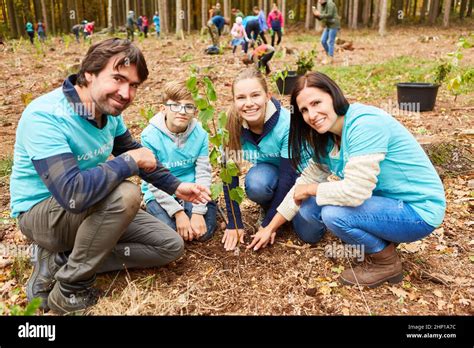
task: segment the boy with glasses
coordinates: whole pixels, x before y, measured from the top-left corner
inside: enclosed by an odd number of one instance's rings
[[[150,120],[150,124],[141,134],[142,144],[150,149],[171,172],[181,180],[198,183],[208,188],[211,184],[211,169],[208,150],[208,134],[197,121],[195,117],[197,110],[191,95],[184,82],[171,82],[166,85],[164,91],[164,102],[159,113]],[[142,182],[142,190],[148,212],[175,230],[186,241],[196,240],[205,241],[213,236],[216,226],[216,205],[212,201],[205,204],[196,204],[182,201],[148,183]]]

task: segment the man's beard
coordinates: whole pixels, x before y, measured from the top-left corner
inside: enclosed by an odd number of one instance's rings
[[[115,107],[110,105],[109,102],[114,102],[110,100],[113,99],[111,95],[106,95],[105,98],[101,98],[97,100],[93,99],[94,107],[94,112],[98,112],[100,114],[98,115],[94,115],[94,117],[99,116],[105,114],[105,115],[118,116],[130,105],[130,102],[128,102],[121,107]],[[115,98],[118,99],[120,98]]]

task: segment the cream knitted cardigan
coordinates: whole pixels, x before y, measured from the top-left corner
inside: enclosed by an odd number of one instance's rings
[[[346,206],[359,206],[366,200],[372,196],[372,192],[376,186],[377,181],[377,177],[380,172],[380,162],[384,160],[386,154],[380,153],[352,157],[348,161],[344,169],[344,180],[328,182],[329,173],[319,168],[315,162],[311,159],[307,167],[302,173],[277,209],[278,212],[288,221],[292,220],[298,212],[299,208],[295,203],[293,198],[295,185],[319,183],[316,197],[311,199],[315,199],[319,206],[329,205]]]

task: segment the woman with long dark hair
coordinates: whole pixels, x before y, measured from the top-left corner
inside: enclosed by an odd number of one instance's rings
[[[326,75],[314,71],[300,78],[296,84],[291,97],[292,113],[290,124],[289,144],[290,158],[295,169],[301,164],[304,154],[311,150],[314,154],[312,159],[278,208],[278,212],[268,225],[257,233],[249,247],[257,250],[274,241],[276,229],[282,224],[294,218],[302,219],[311,224],[312,228],[297,232],[301,239],[310,242],[323,233],[326,228],[346,243],[363,248],[369,262],[354,268],[347,269],[340,275],[343,284],[357,284],[375,287],[386,281],[394,283],[402,281],[402,264],[396,252],[396,244],[412,242],[428,236],[443,221],[446,204],[443,186],[439,177],[424,151],[407,129],[390,115],[378,108],[358,103],[349,104],[338,85]]]

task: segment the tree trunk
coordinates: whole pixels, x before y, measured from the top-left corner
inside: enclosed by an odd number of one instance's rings
[[[0,0],[2,15],[2,17],[5,23],[7,23],[7,27],[8,25],[7,13],[5,4],[4,0]]]
[[[397,24],[399,24],[401,23],[403,18],[408,14],[406,13],[408,12],[404,11],[403,2],[405,0],[396,0],[395,3],[395,20]]]
[[[61,21],[61,28],[63,33],[67,33],[69,32],[69,28],[68,15],[69,15],[68,6],[67,0],[63,0],[59,3],[60,5],[60,9],[61,17],[60,15]]]
[[[191,30],[191,10],[192,12],[191,4],[191,0],[187,0],[186,10],[187,24],[187,31],[188,35],[190,34]]]
[[[364,27],[365,26],[367,26],[369,22],[370,14],[370,12],[371,0],[364,0],[363,13],[362,19]]]
[[[352,29],[357,29],[358,16],[359,10],[359,0],[353,0],[353,4],[352,19]]]
[[[460,9],[459,18],[462,20],[464,17],[464,13],[467,7],[467,0],[461,0]]]
[[[415,18],[416,18],[417,10],[417,4],[418,0],[414,0],[414,3],[412,13],[412,17]]]
[[[281,7],[282,18],[284,23],[286,24],[287,23],[286,12],[286,0],[282,0]]]
[[[41,0],[42,16],[43,17],[42,21],[45,25],[47,30],[49,28],[48,24],[47,13],[46,9],[45,0]]]
[[[113,18],[113,5],[112,0],[108,0],[107,15],[107,26],[109,34],[113,34],[114,33]]]
[[[348,6],[346,14],[347,16],[347,24],[349,29],[352,28],[353,12],[353,0],[348,0],[345,2],[349,5],[346,6]]]
[[[420,14],[420,22],[422,22],[424,21],[426,17],[426,13],[428,8],[428,4],[429,0],[423,0],[422,8]]]
[[[311,17],[313,17],[312,8],[312,0],[307,0],[306,3],[306,12],[305,25],[305,29],[308,30],[311,28]]]
[[[160,28],[161,32],[164,32],[164,18],[163,20],[164,14],[164,4],[165,6],[164,0],[158,0],[158,11],[160,18]]]
[[[7,9],[9,21],[10,33],[10,37],[16,39],[14,38],[18,38],[19,34],[18,29],[17,31],[16,18],[15,9],[13,0],[7,0],[6,5],[7,3]]]
[[[474,0],[470,0],[467,13],[466,16],[467,17],[472,17],[472,13],[474,5]]]
[[[438,16],[439,4],[439,0],[431,0],[429,15],[429,24],[434,25]]]
[[[30,7],[30,3],[29,0],[23,0],[23,20],[26,24],[26,21],[30,21],[32,20],[32,16]]]
[[[443,23],[443,27],[447,28],[449,25],[449,20],[451,8],[451,0],[444,0],[444,10]]]
[[[50,0],[51,8],[51,14],[50,19],[51,31],[50,29],[51,34],[55,34],[56,32],[55,24],[54,11],[54,0]]]
[[[182,6],[182,0],[176,0],[176,34],[177,38],[181,38],[183,35],[183,20],[184,18]]]
[[[34,0],[33,2],[34,6],[34,10],[35,16],[34,21],[36,22],[40,19],[41,15],[41,6],[39,0]]]
[[[201,0],[201,24],[202,28],[205,28],[207,25],[207,20],[208,22],[207,15],[207,1],[205,0]]]
[[[226,18],[230,18],[230,0],[224,0],[223,3],[223,16]],[[223,33],[227,34],[228,33],[230,32],[230,29],[228,25],[226,24],[224,27]]]
[[[387,12],[387,4],[388,0],[381,0],[380,9],[380,14],[379,29],[379,33],[382,37],[383,36],[386,34],[386,30]]]
[[[19,13],[20,8],[19,10],[18,6],[15,6],[15,10],[16,18],[15,17],[16,30],[18,34],[19,37],[23,36],[25,32],[21,17]]]
[[[170,29],[169,12],[168,1],[166,0],[162,0],[163,2],[163,10],[164,10],[163,14],[161,18],[162,27],[162,31],[166,34],[168,34]]]
[[[315,31],[319,33],[323,30],[321,21],[317,20],[314,16],[315,26]],[[322,8],[321,3],[320,5],[319,0],[316,4],[317,10],[321,12]],[[311,11],[312,13],[312,10]]]
[[[379,24],[380,5],[380,4],[379,0],[375,0],[374,3],[373,9],[372,24],[372,28],[375,29]]]

